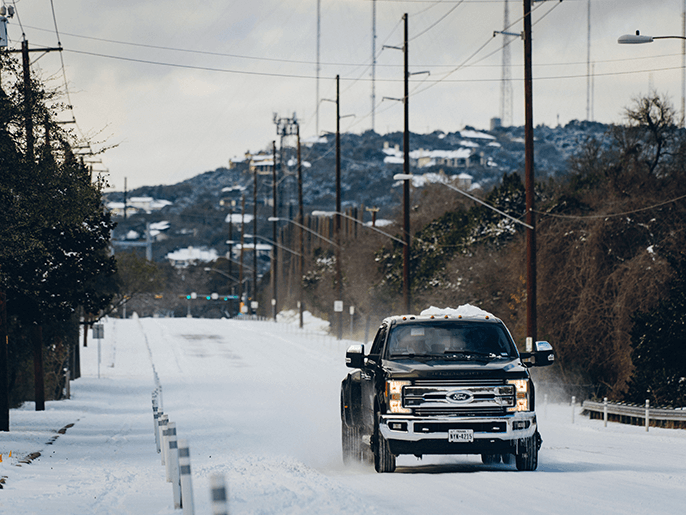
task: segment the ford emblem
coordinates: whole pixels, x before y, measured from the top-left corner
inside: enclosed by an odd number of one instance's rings
[[[473,399],[473,394],[469,392],[465,391],[455,391],[449,392],[446,396],[447,400],[456,403],[470,403]]]

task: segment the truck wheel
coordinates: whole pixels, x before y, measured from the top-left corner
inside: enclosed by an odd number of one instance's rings
[[[536,435],[529,438],[523,439],[518,442],[517,451],[515,455],[516,468],[521,471],[532,471],[536,470],[538,463],[538,444]]]
[[[374,449],[374,462],[375,470],[379,473],[389,473],[394,472],[396,465],[396,457],[391,452],[388,443],[381,433],[376,423],[374,438],[373,451]]]
[[[483,454],[481,455],[482,463],[489,465],[492,464],[496,464],[500,463],[501,456],[498,454]]]
[[[342,451],[343,461],[345,465],[350,465],[361,461],[361,447],[362,445],[360,431],[358,427],[349,428],[344,422],[342,422]]]

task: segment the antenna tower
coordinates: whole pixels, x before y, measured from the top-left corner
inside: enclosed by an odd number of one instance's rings
[[[500,116],[502,126],[511,126],[513,122],[512,117],[513,94],[512,89],[510,62],[510,48],[508,39],[510,36],[505,35],[504,43],[502,51],[502,67],[501,90],[501,97]],[[504,31],[508,30],[510,25],[509,18],[509,9],[508,0],[504,0]]]
[[[372,133],[375,129],[375,79],[376,57],[376,0],[372,0],[372,55],[371,88],[372,86],[371,95],[371,127]]]
[[[317,30],[316,39],[316,112],[316,132],[315,136],[319,138],[319,110],[320,98],[319,83],[321,66],[320,68],[320,50],[321,28],[321,10],[320,8],[321,0],[317,0],[317,17],[316,32]]]
[[[591,100],[592,94],[592,87],[591,52],[591,0],[587,0],[587,5],[587,96],[586,117],[587,121],[592,121],[593,116]]]

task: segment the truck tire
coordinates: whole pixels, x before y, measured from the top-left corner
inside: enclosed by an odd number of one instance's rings
[[[517,470],[522,471],[532,471],[536,470],[538,463],[538,445],[537,436],[533,435],[532,437],[520,440],[517,447],[517,451],[515,455],[515,461]]]
[[[360,431],[358,427],[349,427],[342,421],[342,455],[344,464],[349,465],[360,462],[362,458],[362,444]]]
[[[375,470],[379,473],[391,473],[395,471],[396,465],[396,457],[391,452],[388,443],[381,433],[378,427],[378,422],[375,426],[373,450],[374,452],[374,462]]]

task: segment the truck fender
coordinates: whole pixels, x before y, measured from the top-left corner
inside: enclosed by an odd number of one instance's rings
[[[359,426],[360,420],[361,386],[360,376],[360,372],[356,371],[347,376],[342,383],[341,388],[341,420],[349,427]]]

